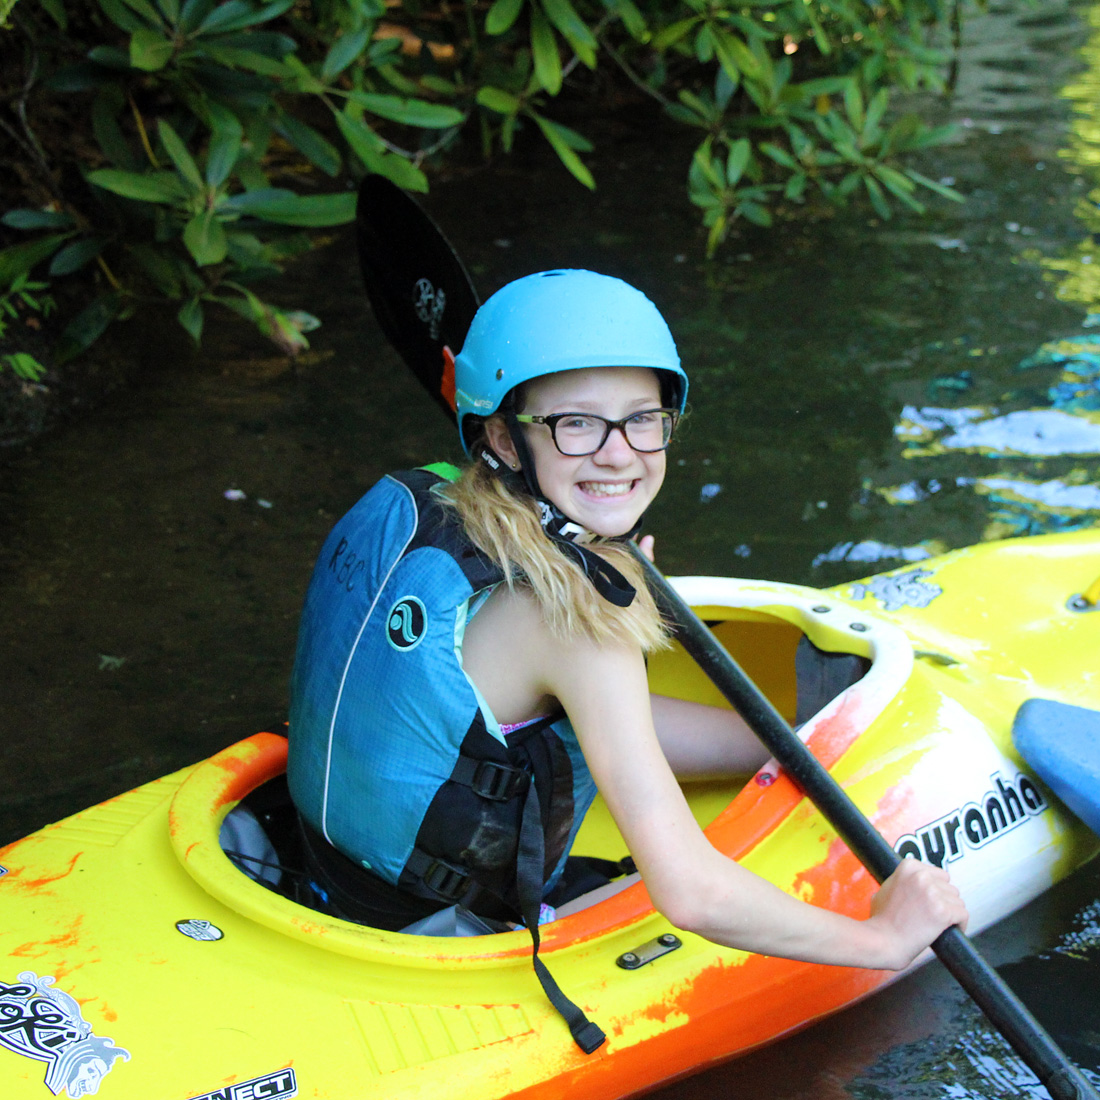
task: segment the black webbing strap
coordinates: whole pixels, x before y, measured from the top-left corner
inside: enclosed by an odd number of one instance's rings
[[[552,533],[547,528],[547,535],[567,557],[572,557],[580,566],[601,597],[618,607],[629,607],[637,592],[620,571],[588,547]]]
[[[565,1021],[576,1044],[587,1054],[593,1053],[605,1040],[605,1035],[598,1025],[588,1019],[580,1008],[565,995],[538,955],[540,943],[539,916],[542,899],[544,864],[544,839],[539,802],[535,783],[531,782],[525,799],[520,832],[517,862],[517,880],[520,909],[531,935],[533,943],[532,963],[536,974],[548,999]]]

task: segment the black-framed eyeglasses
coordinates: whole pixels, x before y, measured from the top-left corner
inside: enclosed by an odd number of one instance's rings
[[[596,453],[604,446],[612,431],[618,429],[632,449],[641,453],[652,453],[664,450],[669,446],[677,420],[677,411],[661,408],[641,411],[619,420],[612,420],[595,414],[568,412],[545,416],[517,414],[515,420],[527,424],[542,424],[549,427],[554,444],[561,454],[572,457],[580,457]]]

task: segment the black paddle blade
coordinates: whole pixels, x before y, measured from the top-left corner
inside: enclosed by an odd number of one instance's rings
[[[385,335],[423,386],[454,421],[453,359],[449,364],[444,355],[444,347],[458,354],[480,301],[463,264],[433,221],[408,194],[382,175],[367,175],[360,187],[357,204],[357,237],[359,257],[367,294]]]

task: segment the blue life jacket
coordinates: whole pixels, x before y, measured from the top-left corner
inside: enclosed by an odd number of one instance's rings
[[[440,503],[432,489],[444,482],[439,466],[394,474],[381,480],[339,521],[325,543],[307,592],[291,685],[289,781],[292,797],[305,821],[341,853],[389,883],[417,895],[500,916],[501,900],[507,912],[523,914],[517,887],[517,854],[529,784],[534,781],[542,827],[541,894],[553,887],[596,789],[573,730],[563,715],[505,734],[462,666],[463,631],[479,604],[502,579],[500,568],[471,544],[453,510]]]

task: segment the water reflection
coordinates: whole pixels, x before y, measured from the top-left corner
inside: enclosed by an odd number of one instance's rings
[[[1049,202],[1039,202],[1040,191],[1014,175],[1005,188],[1019,192],[1010,217],[1000,221],[1005,243],[1016,248],[1019,267],[1047,275],[1059,302],[1082,308],[1076,327],[1010,360],[1012,316],[1004,316],[1004,342],[989,342],[978,328],[912,348],[900,366],[941,363],[924,385],[924,401],[906,399],[893,426],[893,445],[877,463],[880,471],[863,477],[863,491],[853,515],[888,528],[894,524],[881,506],[905,510],[905,528],[924,535],[902,545],[887,539],[840,540],[812,557],[814,569],[842,562],[889,565],[916,559],[926,549],[943,545],[923,532],[942,532],[948,508],[955,517],[965,508],[985,519],[974,540],[1065,530],[1100,522],[1100,336],[1087,330],[1100,323],[1100,254],[1094,242],[1100,230],[1100,6],[1082,12],[1089,28],[1088,40],[1076,54],[1083,67],[1066,77],[1059,94],[1073,109],[1058,149],[1044,150],[1037,136],[1023,153],[1035,172],[1046,172],[1050,153],[1067,168],[1074,187],[1089,190],[1072,201],[1074,225],[1058,226]],[[996,135],[1022,127],[1044,102],[1042,68],[1073,31],[1077,16],[1070,6],[1052,5],[1041,14],[1015,18],[1004,8],[967,44],[955,116],[965,129]],[[929,245],[961,255],[989,250],[996,210],[977,227],[962,221],[960,231],[893,232],[894,244]],[[998,293],[981,264],[974,270],[986,294]],[[1022,29],[1034,35],[1023,50],[1014,38]],[[986,201],[983,187],[971,188],[971,203]],[[1041,302],[1047,294],[1036,279],[1034,298]]]

